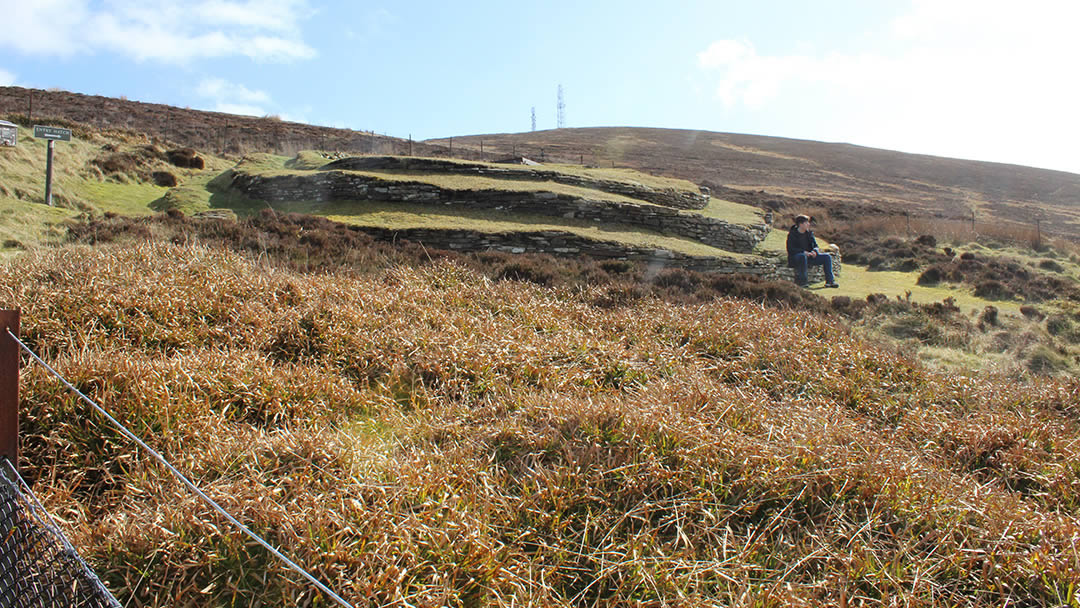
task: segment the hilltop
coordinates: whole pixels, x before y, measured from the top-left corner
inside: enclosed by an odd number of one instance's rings
[[[718,195],[775,209],[815,206],[839,219],[850,220],[877,214],[910,214],[925,217],[969,219],[973,210],[980,221],[1005,220],[1031,225],[1036,218],[1042,218],[1046,229],[1072,236],[1080,226],[1080,175],[1020,166],[919,155],[841,144],[750,135],[663,129],[617,127],[563,129],[514,134],[480,135],[454,138],[454,146],[475,151],[481,143],[493,154],[519,153],[563,160],[582,160],[602,166],[614,164],[647,172],[683,178],[712,187]],[[436,139],[425,143],[444,146],[448,140]]]

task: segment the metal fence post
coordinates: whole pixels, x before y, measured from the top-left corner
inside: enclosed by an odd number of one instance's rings
[[[8,329],[13,335],[19,336],[20,310],[0,310],[0,457],[6,457],[16,469],[18,469],[19,421],[18,417],[19,399],[19,376],[20,354],[18,344],[7,334]]]

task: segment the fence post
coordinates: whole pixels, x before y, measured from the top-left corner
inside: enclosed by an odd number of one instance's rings
[[[19,405],[19,376],[20,354],[18,344],[8,335],[7,330],[18,337],[19,333],[20,310],[0,310],[0,457],[6,457],[17,470],[19,451],[18,449],[19,429],[18,409]]]

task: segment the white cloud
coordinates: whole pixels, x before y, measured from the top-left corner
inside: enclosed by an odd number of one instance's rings
[[[184,63],[192,60],[236,56],[247,57],[257,61],[283,62],[313,58],[317,52],[302,40],[299,23],[312,13],[304,0],[197,0],[181,3],[164,0],[106,0],[99,5],[88,0],[0,0],[0,11],[20,26],[0,39],[0,48],[8,47],[25,54],[68,56],[99,51],[110,51],[141,61],[158,61],[168,63]]]
[[[5,27],[3,34],[0,38],[0,47],[9,47],[21,53],[47,55],[69,55],[84,49],[78,36],[74,35],[84,26],[88,17],[88,0],[36,0],[32,2],[21,0],[0,0],[0,14],[4,14],[4,21],[17,27]]]
[[[196,88],[196,94],[213,102],[207,109],[215,111],[233,114],[255,116],[265,116],[271,114],[266,110],[267,105],[272,105],[272,100],[269,94],[260,90],[252,90],[241,84],[230,82],[221,78],[209,78],[203,80]]]
[[[16,80],[15,75],[0,68],[0,86],[11,86],[15,84]]]
[[[202,80],[195,90],[200,96],[220,100],[227,100],[240,103],[268,103],[272,100],[266,92],[259,90],[252,90],[241,84],[233,83],[221,78],[209,78]]]
[[[889,24],[879,48],[867,48],[864,53],[760,54],[749,40],[718,40],[696,56],[698,68],[710,79],[713,96],[730,109],[782,113],[800,105],[827,108],[804,133],[777,133],[781,135],[843,141],[896,149],[1080,171],[1067,144],[1080,136],[1080,122],[1073,119],[1080,86],[1072,76],[1072,64],[1080,52],[1080,43],[1071,30],[1080,19],[1080,4],[1049,0],[1033,0],[1023,3],[1000,0],[914,0],[909,11]]]
[[[312,13],[304,3],[296,0],[272,0],[237,2],[214,0],[206,0],[196,5],[195,10],[202,20],[221,24],[289,33],[295,32],[297,23],[301,19],[308,16]]]

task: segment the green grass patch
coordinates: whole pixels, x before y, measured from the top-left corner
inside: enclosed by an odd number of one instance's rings
[[[697,213],[705,217],[723,220],[734,224],[757,225],[764,223],[764,215],[758,208],[713,197],[710,197],[709,204]]]
[[[6,257],[41,244],[61,242],[66,232],[65,223],[73,219],[79,213],[74,210],[56,207],[50,207],[42,203],[33,203],[8,197],[0,197],[0,256]]]
[[[618,181],[633,184],[638,184],[656,189],[672,189],[697,193],[701,190],[690,181],[646,174],[635,170],[623,168],[591,168],[578,165],[550,164],[539,167],[524,167],[530,168],[538,173],[560,173],[603,180]],[[493,164],[492,166],[501,167],[506,165]]]
[[[970,291],[954,286],[923,286],[915,284],[919,273],[915,272],[910,273],[887,271],[870,271],[863,267],[845,264],[842,268],[842,275],[838,280],[840,288],[828,291],[833,295],[843,295],[855,298],[864,298],[871,293],[881,293],[893,298],[897,297],[906,298],[909,292],[912,301],[924,304],[939,302],[949,297],[953,298],[958,306],[965,311],[980,311],[988,305],[993,305],[1004,313],[1019,314],[1019,309],[1022,303],[1014,301],[992,301],[974,296]]]
[[[281,171],[287,174],[295,174],[297,171],[285,171],[287,163],[292,159],[287,157],[263,153],[245,155],[240,162],[236,163],[235,168],[238,171],[250,173],[259,173]],[[305,167],[297,167],[297,169],[302,169]]]
[[[76,186],[76,190],[82,198],[102,212],[113,212],[125,215],[146,215],[154,212],[151,204],[168,192],[167,188],[157,186],[151,183],[84,180]]]
[[[304,150],[297,153],[296,157],[285,162],[284,167],[289,169],[304,170],[317,170],[331,161],[324,157],[320,151]]]
[[[762,254],[773,255],[786,254],[786,245],[787,231],[773,228],[768,234],[764,240],[759,244],[757,248]]]

